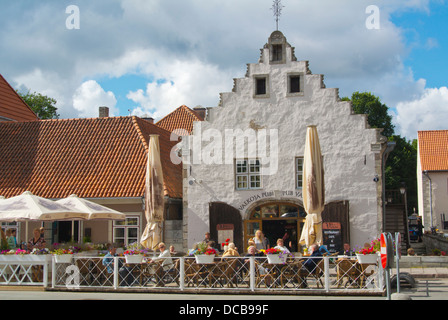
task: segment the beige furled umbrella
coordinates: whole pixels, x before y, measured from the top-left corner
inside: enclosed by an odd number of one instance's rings
[[[322,242],[322,219],[321,215],[324,209],[325,199],[324,172],[323,162],[318,134],[316,126],[309,126],[307,129],[303,168],[303,177],[302,188],[304,208],[307,214],[306,220],[302,232],[300,242],[308,247],[315,243],[321,246]]]
[[[148,249],[154,249],[162,240],[164,205],[164,188],[162,164],[161,163],[160,154],[159,135],[151,135],[150,138],[146,172],[145,209],[147,224],[141,238],[141,244]]]
[[[98,204],[88,200],[80,198],[76,195],[72,195],[66,198],[56,201],[56,203],[64,205],[64,206],[73,210],[83,212],[83,220],[125,220],[126,216],[125,214],[104,206]]]

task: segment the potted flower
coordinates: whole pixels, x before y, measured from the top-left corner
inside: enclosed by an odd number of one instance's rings
[[[359,263],[362,264],[373,264],[377,263],[378,258],[381,246],[380,241],[380,239],[373,239],[370,244],[367,244],[362,248],[355,251]]]
[[[144,252],[141,247],[138,243],[131,243],[123,253],[125,257],[127,265],[128,264],[137,264],[142,263],[144,255]]]
[[[54,256],[56,264],[57,263],[71,263],[74,252],[73,251],[69,249],[64,249],[60,248],[52,251],[53,256]]]
[[[213,263],[215,256],[217,253],[216,249],[210,248],[206,245],[208,244],[202,242],[198,244],[198,249],[196,250],[192,253],[195,257],[196,261],[196,263],[201,264],[209,264]]]
[[[283,251],[279,249],[273,248],[269,248],[271,249],[263,250],[261,251],[266,255],[269,264],[282,264],[286,263],[286,259],[288,254],[283,253]]]
[[[227,251],[228,250],[228,246],[230,241],[230,238],[228,238],[228,240],[227,238],[223,244],[222,242],[222,247],[224,251]]]

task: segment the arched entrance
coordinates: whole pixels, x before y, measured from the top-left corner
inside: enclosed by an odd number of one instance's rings
[[[235,208],[225,203],[218,202],[214,202],[209,204],[210,224],[210,234],[211,238],[218,242],[218,246],[228,238],[229,238],[234,242],[240,253],[245,251],[243,243],[242,220],[240,212]]]
[[[299,243],[302,228],[305,221],[306,213],[302,206],[293,202],[283,201],[270,201],[257,204],[248,209],[247,218],[244,222],[244,235],[245,251],[247,248],[248,240],[254,237],[256,230],[262,230],[265,235],[268,239],[271,247],[275,247],[277,239],[283,238],[286,246],[293,252],[297,252],[301,250]]]

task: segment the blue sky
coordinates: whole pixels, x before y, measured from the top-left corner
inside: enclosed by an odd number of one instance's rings
[[[433,3],[429,4],[429,12],[413,10],[392,15],[392,22],[404,30],[404,34],[407,46],[410,52],[404,61],[405,65],[412,69],[416,78],[423,78],[427,80],[427,86],[432,87],[448,86],[448,64],[447,60],[448,54],[448,6],[443,3]]]
[[[112,116],[142,115],[146,114],[158,119],[184,104],[192,108],[197,106],[214,107],[219,103],[219,93],[230,91],[233,86],[233,78],[244,77],[247,63],[257,63],[260,51],[275,27],[271,0],[94,0],[23,0],[11,1],[1,0],[0,23],[0,72],[15,88],[40,92],[57,99],[59,112],[62,118],[97,116],[99,106],[109,106]],[[378,96],[390,107],[397,133],[410,139],[415,138],[418,130],[447,129],[448,103],[447,75],[448,37],[448,5],[446,0],[283,0],[284,9],[280,22],[280,29],[292,45],[299,60],[308,60],[313,74],[325,74],[325,86],[339,88],[340,97],[349,96],[356,91],[368,91]],[[379,30],[366,29],[366,7],[376,5],[380,12]],[[79,29],[68,29],[66,7],[76,5],[79,9]]]

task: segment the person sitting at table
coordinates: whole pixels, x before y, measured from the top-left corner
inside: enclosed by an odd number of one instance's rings
[[[160,261],[162,261],[161,265],[163,270],[163,271],[167,271],[171,269],[173,266],[173,261],[169,250],[166,249],[166,247],[165,243],[161,242],[160,242],[158,246],[160,253],[158,257],[151,259],[148,260],[148,263],[154,263]]]
[[[277,246],[274,247],[274,249],[276,249],[280,250],[284,253],[286,254],[290,254],[290,252],[286,247],[285,245],[284,247],[284,240],[281,238],[280,237],[277,241]]]
[[[353,251],[351,250],[350,245],[349,243],[344,243],[343,248],[344,249],[339,252],[339,255],[348,256],[353,256],[355,255]]]
[[[312,244],[309,249],[311,253],[310,257],[303,263],[303,268],[304,266],[306,270],[311,273],[314,271],[317,266],[317,265],[322,259],[322,255],[319,250],[319,246],[316,244]]]
[[[108,249],[108,253],[103,257],[102,261],[102,265],[105,266],[108,273],[111,274],[114,272],[114,257],[118,256],[116,252],[116,248],[112,245],[110,245]],[[124,265],[123,264],[122,259],[118,259],[118,263],[119,273],[120,276],[123,280],[126,286],[131,286],[135,279],[134,278],[130,270]]]
[[[29,240],[28,243],[27,250],[31,252],[34,250],[32,249],[36,249],[40,250],[45,248],[46,244],[46,243],[45,239],[41,236],[41,232],[39,228],[35,228],[33,231],[33,233],[34,237]]]
[[[234,243],[229,243],[228,248],[225,252],[224,251],[223,257],[238,257],[240,256]]]

